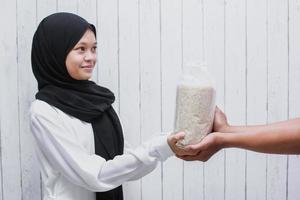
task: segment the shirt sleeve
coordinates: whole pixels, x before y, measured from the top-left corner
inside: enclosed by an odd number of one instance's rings
[[[107,161],[103,158],[95,154],[88,154],[73,136],[68,129],[59,118],[54,108],[51,112],[31,112],[31,129],[39,149],[50,163],[53,168],[58,171],[74,184],[81,186],[89,190],[101,192],[110,190],[117,187],[127,181],[134,180],[146,175],[154,169],[159,161],[163,161],[174,154],[167,143],[167,134],[160,134],[149,140],[136,148],[126,148],[124,154],[115,157],[114,159]]]

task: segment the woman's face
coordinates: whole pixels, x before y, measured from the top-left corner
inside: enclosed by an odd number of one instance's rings
[[[96,45],[97,45],[96,39],[94,34],[89,28],[75,46],[68,54],[66,58],[66,67],[69,74],[73,79],[80,80],[88,80],[92,77],[92,73],[96,63],[97,59]]]

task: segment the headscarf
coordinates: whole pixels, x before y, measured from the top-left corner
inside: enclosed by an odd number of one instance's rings
[[[115,98],[113,93],[108,89],[100,86],[89,80],[76,80],[71,77],[68,72],[65,63],[67,55],[74,47],[89,28],[96,36],[96,31],[95,26],[89,23],[84,19],[75,14],[67,13],[55,13],[43,19],[40,23],[34,35],[33,39],[31,57],[33,73],[38,83],[38,90],[36,98],[56,107],[67,114],[75,117],[83,121],[91,123],[93,128],[95,144],[95,153],[107,160],[113,159],[117,155],[123,154],[124,143],[122,130],[118,116],[112,107]],[[97,200],[123,200],[122,186],[120,186],[108,192],[97,192]]]

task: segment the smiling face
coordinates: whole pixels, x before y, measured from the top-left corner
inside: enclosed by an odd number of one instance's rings
[[[80,80],[88,80],[92,77],[92,73],[95,66],[95,64],[97,60],[97,54],[96,50],[97,44],[95,36],[93,32],[89,29],[88,29],[82,37],[74,47],[68,54],[65,62],[67,70],[69,74],[73,79]]]

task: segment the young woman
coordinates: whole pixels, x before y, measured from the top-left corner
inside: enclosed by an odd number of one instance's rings
[[[32,50],[32,69],[38,83],[38,92],[30,110],[32,132],[36,141],[38,158],[41,165],[41,172],[44,189],[43,200],[123,200],[122,185],[125,181],[138,179],[152,171],[159,161],[163,161],[173,154],[172,150],[181,156],[185,152],[175,147],[175,143],[184,136],[182,132],[175,135],[160,135],[134,149],[128,148],[125,144],[125,152],[123,152],[124,146],[122,129],[117,115],[112,106],[115,98],[111,91],[90,81],[96,61],[96,30],[94,26],[75,14],[65,13],[57,13],[47,17],[41,21],[33,37]]]

